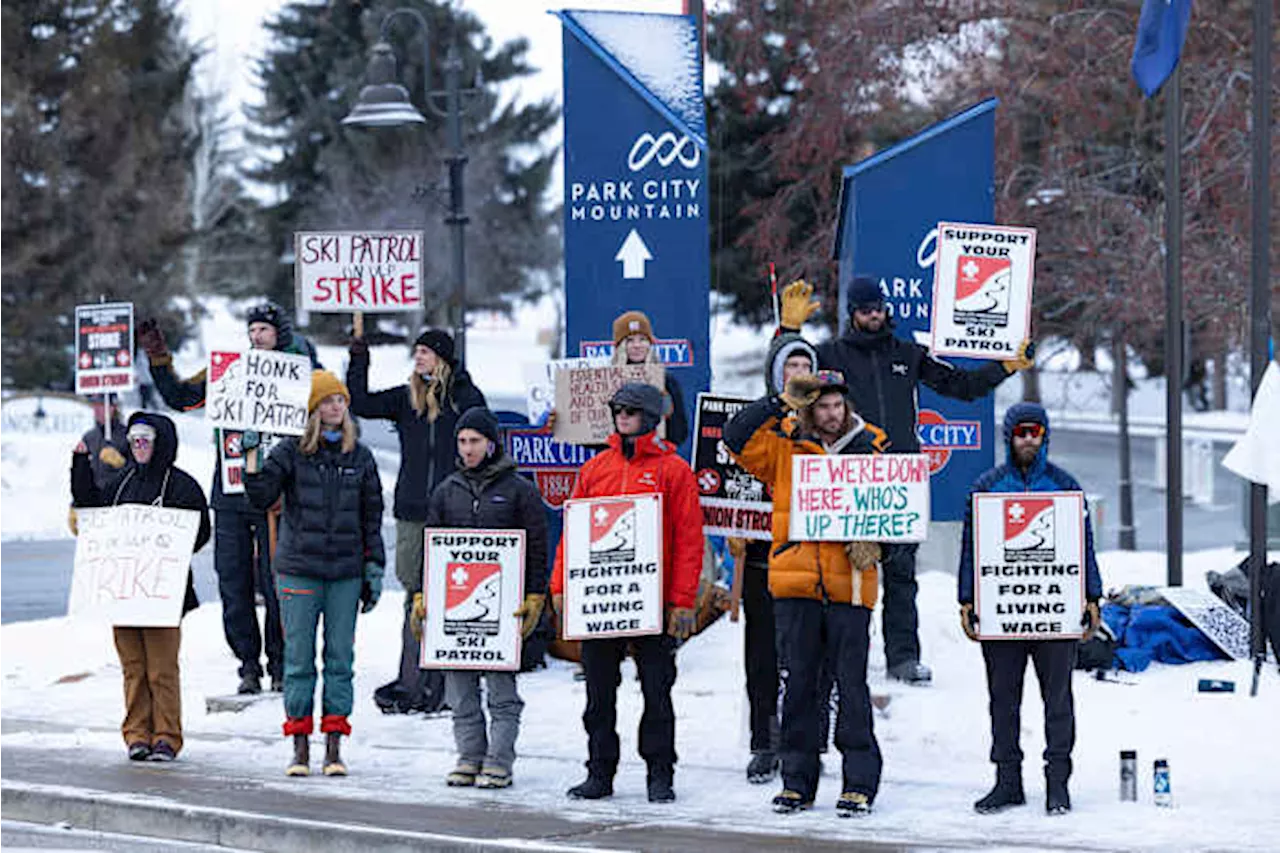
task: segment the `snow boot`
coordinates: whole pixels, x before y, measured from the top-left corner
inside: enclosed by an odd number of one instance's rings
[[[852,791],[846,791],[841,794],[836,803],[837,814],[844,818],[865,816],[871,813],[872,809],[871,801],[865,793]]]
[[[649,803],[666,803],[675,802],[676,796],[673,787],[673,772],[669,767],[650,770],[647,776],[647,792]]]
[[[150,744],[143,742],[136,742],[128,746],[128,758],[132,761],[144,761],[151,755],[151,748]]]
[[[485,765],[482,771],[474,779],[474,787],[488,789],[497,789],[510,787],[513,783],[511,772],[495,765]]]
[[[159,740],[152,745],[150,753],[147,758],[148,761],[157,762],[172,762],[176,757],[176,751],[167,741]]]
[[[1068,814],[1072,809],[1066,778],[1046,777],[1046,813],[1054,816]]]
[[[479,763],[459,759],[454,770],[447,775],[446,784],[451,787],[468,787],[476,785],[477,778],[481,771]]]
[[[998,765],[996,784],[989,793],[974,803],[974,809],[980,814],[993,814],[1010,807],[1024,805],[1026,801],[1022,781],[1020,765]]]
[[[287,776],[309,776],[309,736],[305,734],[294,734],[294,755],[292,761],[285,770]]]
[[[326,733],[326,748],[322,773],[326,776],[347,776],[347,768],[340,756],[340,750],[341,732],[331,731]]]
[[[569,789],[567,794],[571,799],[588,800],[594,800],[607,798],[613,795],[612,777],[590,774],[585,781]]]
[[[915,686],[926,686],[930,684],[932,679],[932,673],[929,667],[917,661],[907,661],[890,668],[887,673],[889,678]]]
[[[813,806],[813,798],[807,798],[800,793],[789,789],[785,789],[772,799],[773,812],[780,814],[791,814],[806,810]]]
[[[237,689],[237,693],[241,695],[256,695],[261,693],[261,681],[259,676],[251,673],[243,675]]]
[[[771,782],[776,776],[779,768],[779,762],[775,752],[769,751],[758,751],[753,754],[746,771],[749,784],[763,784]]]

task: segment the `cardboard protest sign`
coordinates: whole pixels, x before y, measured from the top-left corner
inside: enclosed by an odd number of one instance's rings
[[[555,405],[555,380],[558,370],[586,367],[600,367],[609,365],[608,359],[594,358],[568,358],[550,360],[546,362],[526,364],[524,368],[524,378],[526,386],[526,406],[528,418],[531,424],[540,424]]]
[[[700,502],[703,512],[703,534],[749,538],[768,541],[772,539],[772,501],[765,484],[755,478],[734,461],[722,439],[723,425],[735,414],[751,402],[746,399],[699,393],[697,399],[693,445],[693,465],[699,489]]]
[[[1030,338],[1032,289],[1034,276],[1036,230],[1031,228],[940,222],[938,228],[932,312],[932,351],[934,355],[999,360],[1015,357],[1022,341]]]
[[[979,619],[979,637],[984,640],[1015,639],[1079,639],[1085,594],[1084,537],[1084,496],[1078,492],[1036,492],[1032,493],[982,493],[973,495],[973,527],[975,610]]]
[[[658,493],[571,500],[565,503],[564,548],[564,595],[563,638],[575,640],[660,634],[664,629],[662,499]]]
[[[76,332],[76,363],[75,378],[77,394],[101,394],[126,392],[134,389],[134,320],[132,303],[83,304],[75,308]]]
[[[308,415],[307,409],[311,386],[312,363],[306,356],[259,349],[244,351],[211,351],[207,374],[206,391],[206,417],[213,427],[301,435],[304,431]]]
[[[620,386],[630,382],[644,383],[663,390],[666,383],[663,365],[646,363],[635,365],[613,365],[597,367],[575,367],[557,370],[555,385],[556,412],[555,438],[559,441],[581,444],[603,444],[614,431],[613,420],[607,403]]]
[[[423,231],[342,231],[338,232],[295,232],[295,280],[298,309],[319,312],[391,312],[416,310],[422,303],[423,259]]]
[[[925,454],[832,455],[806,454],[793,457],[789,536],[794,541],[840,541],[919,542],[925,540],[930,519],[929,462]]]
[[[84,618],[105,618],[112,626],[147,627],[174,627],[179,626],[193,548],[201,517],[197,511],[139,504],[125,504],[113,507],[80,509],[72,585],[68,607],[69,616]]]
[[[422,668],[466,670],[519,671],[522,644],[521,620],[514,615],[524,597],[525,530],[443,529],[428,528],[425,532],[425,564],[423,585],[426,609],[420,658]]]

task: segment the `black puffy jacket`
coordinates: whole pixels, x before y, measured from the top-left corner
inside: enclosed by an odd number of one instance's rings
[[[158,505],[197,511],[201,517],[192,553],[199,552],[209,540],[211,533],[208,504],[203,492],[195,479],[174,465],[178,449],[178,438],[173,421],[164,415],[140,411],[129,417],[128,427],[140,422],[151,426],[157,431],[152,456],[146,464],[139,464],[126,447],[126,465],[101,489],[95,479],[89,454],[72,454],[71,483],[74,505],[79,508],[114,506],[120,504]],[[182,613],[186,613],[199,605],[189,572]]]
[[[474,469],[460,469],[448,477],[432,492],[427,521],[428,527],[482,529],[521,529],[526,531],[524,591],[526,595],[546,593],[549,572],[546,514],[538,491],[532,483],[517,473],[514,461],[499,449],[494,457]],[[411,594],[422,589],[406,590]],[[416,581],[420,588],[421,576]]]
[[[1008,377],[1002,363],[991,362],[973,370],[958,368],[932,357],[922,345],[896,337],[887,324],[879,333],[871,334],[854,329],[838,339],[820,344],[817,348],[820,368],[842,371],[849,388],[849,396],[858,415],[887,431],[890,442],[887,453],[915,453],[920,447],[916,428],[917,410],[917,385],[921,383],[947,397],[968,401],[981,399]]]
[[[368,448],[359,442],[351,452],[343,453],[340,444],[322,440],[315,454],[303,454],[297,437],[289,437],[274,447],[259,472],[246,475],[246,492],[251,505],[263,511],[283,496],[283,508],[273,569],[277,572],[333,580],[361,577],[366,562],[385,566],[385,553],[381,533],[383,505],[381,484],[375,460]]]
[[[429,500],[433,489],[455,469],[456,454],[455,429],[458,416],[470,408],[486,406],[486,400],[465,370],[455,369],[437,419],[433,422],[413,408],[407,383],[377,393],[368,391],[369,354],[352,353],[348,364],[346,381],[351,397],[350,411],[361,418],[392,420],[398,433],[401,459],[394,495],[393,513],[396,519],[419,521],[427,519]]]

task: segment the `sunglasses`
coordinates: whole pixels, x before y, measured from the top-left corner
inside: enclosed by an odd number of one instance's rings
[[[643,410],[632,406],[620,405],[618,406],[611,406],[611,409],[614,416],[621,414],[629,416],[640,414]]]
[[[854,307],[854,312],[858,314],[868,314],[881,313],[887,311],[884,302],[879,303],[875,303],[860,305]]]
[[[1045,432],[1045,428],[1042,424],[1036,423],[1023,423],[1015,426],[1012,431],[1013,436],[1019,438],[1038,438],[1043,436]]]

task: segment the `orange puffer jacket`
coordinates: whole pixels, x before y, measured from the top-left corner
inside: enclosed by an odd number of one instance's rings
[[[854,427],[828,451],[817,439],[803,435],[789,423],[784,426],[785,408],[777,396],[764,397],[738,412],[724,427],[724,442],[739,464],[773,489],[773,542],[769,557],[769,588],[773,598],[804,598],[849,603],[874,609],[878,593],[878,568],[874,565],[857,571],[851,566],[843,542],[789,541],[792,459],[797,454],[853,453],[874,453],[883,442],[883,433],[853,415]]]

